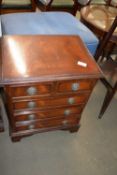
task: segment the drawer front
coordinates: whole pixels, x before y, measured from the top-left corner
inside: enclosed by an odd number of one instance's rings
[[[15,118],[14,118],[16,122],[19,121],[33,121],[41,119],[53,118],[56,117],[56,118],[62,116],[66,116],[64,117],[68,118],[73,114],[80,114],[83,108],[83,106],[79,106],[77,107],[69,107],[58,109],[54,109],[42,111],[29,113],[24,115],[14,115]]]
[[[16,97],[27,96],[34,96],[47,94],[51,93],[52,89],[52,84],[39,84],[37,85],[22,86],[14,87],[16,86],[12,86],[11,88],[11,91],[12,97]]]
[[[89,94],[80,94],[77,96],[73,96],[58,98],[50,98],[39,100],[32,100],[28,101],[30,100],[22,101],[15,101],[13,104],[13,108],[16,110],[28,109],[29,110],[45,108],[53,107],[57,106],[58,107],[71,105],[84,104],[88,98]]]
[[[68,127],[77,125],[79,122],[79,118],[77,117],[71,117],[68,119],[62,117],[62,118],[57,119],[53,119],[41,120],[37,122],[31,122],[20,124],[22,123],[17,123],[16,126],[15,130],[18,131],[30,130],[43,129],[55,128],[59,127],[66,128]]]
[[[79,92],[81,90],[91,90],[93,86],[95,81],[93,80],[77,80],[79,81],[75,80],[77,81],[71,81],[63,82],[59,83],[58,90],[59,93],[65,92],[63,93],[68,92]]]

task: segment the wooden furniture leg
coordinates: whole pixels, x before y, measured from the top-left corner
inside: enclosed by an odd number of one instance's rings
[[[117,87],[117,82],[113,90],[111,87],[107,89],[107,91],[103,104],[99,114],[99,118],[101,119],[104,113],[108,107],[116,91]]]
[[[1,112],[1,106],[0,109],[0,132],[3,132],[4,130],[3,122]]]

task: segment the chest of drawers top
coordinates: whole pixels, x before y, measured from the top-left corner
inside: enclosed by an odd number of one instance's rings
[[[37,36],[6,36],[1,39],[1,53],[2,59],[1,84],[10,84],[38,82],[42,82],[62,80],[87,79],[85,78],[99,78],[101,75],[100,71],[97,65],[94,60],[88,52],[79,36],[41,36]]]

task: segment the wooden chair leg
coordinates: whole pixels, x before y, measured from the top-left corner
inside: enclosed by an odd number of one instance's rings
[[[98,118],[101,119],[103,115],[110,103],[116,91],[116,89],[108,89],[103,103],[101,110],[99,114]]]
[[[51,7],[53,0],[51,0],[47,6],[46,4],[45,11],[50,11],[51,9]]]
[[[73,14],[75,17],[78,10],[78,4],[76,0],[74,0],[73,13]]]

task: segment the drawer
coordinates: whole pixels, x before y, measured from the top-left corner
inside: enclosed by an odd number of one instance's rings
[[[83,106],[83,105],[81,106],[73,107],[69,107],[57,109],[53,109],[42,111],[34,112],[30,113],[32,112],[28,112],[28,113],[24,115],[25,114],[21,115],[14,114],[16,115],[14,115],[16,123],[18,121],[30,121],[42,119],[52,118],[56,117],[56,118],[60,116],[66,116],[64,117],[68,118],[72,115],[70,114],[80,114],[82,112]]]
[[[62,93],[71,92],[78,92],[82,90],[91,90],[94,85],[95,81],[93,80],[75,80],[77,81],[72,81],[60,82],[58,86],[58,92],[60,93],[64,92]]]
[[[23,86],[19,86],[17,87],[18,86],[13,86],[10,88],[12,96],[13,97],[29,96],[34,96],[47,94],[51,93],[52,89],[52,85],[51,83],[49,84],[37,84],[39,85],[34,84],[27,86],[25,86],[21,85]]]
[[[32,110],[37,109],[57,107],[67,106],[70,105],[70,106],[73,105],[84,104],[87,100],[89,95],[87,92],[86,94],[84,93],[82,94],[80,94],[76,96],[63,97],[59,98],[48,98],[37,100],[39,99],[29,100],[24,100],[18,101],[14,101],[13,106],[14,110],[21,110],[25,109]]]
[[[77,117],[71,117],[68,119],[61,117],[63,118],[56,119],[58,118],[53,119],[41,120],[37,122],[29,122],[17,123],[16,126],[15,130],[17,131],[30,130],[43,129],[58,128],[56,127],[66,128],[72,126],[78,125],[80,119]]]

